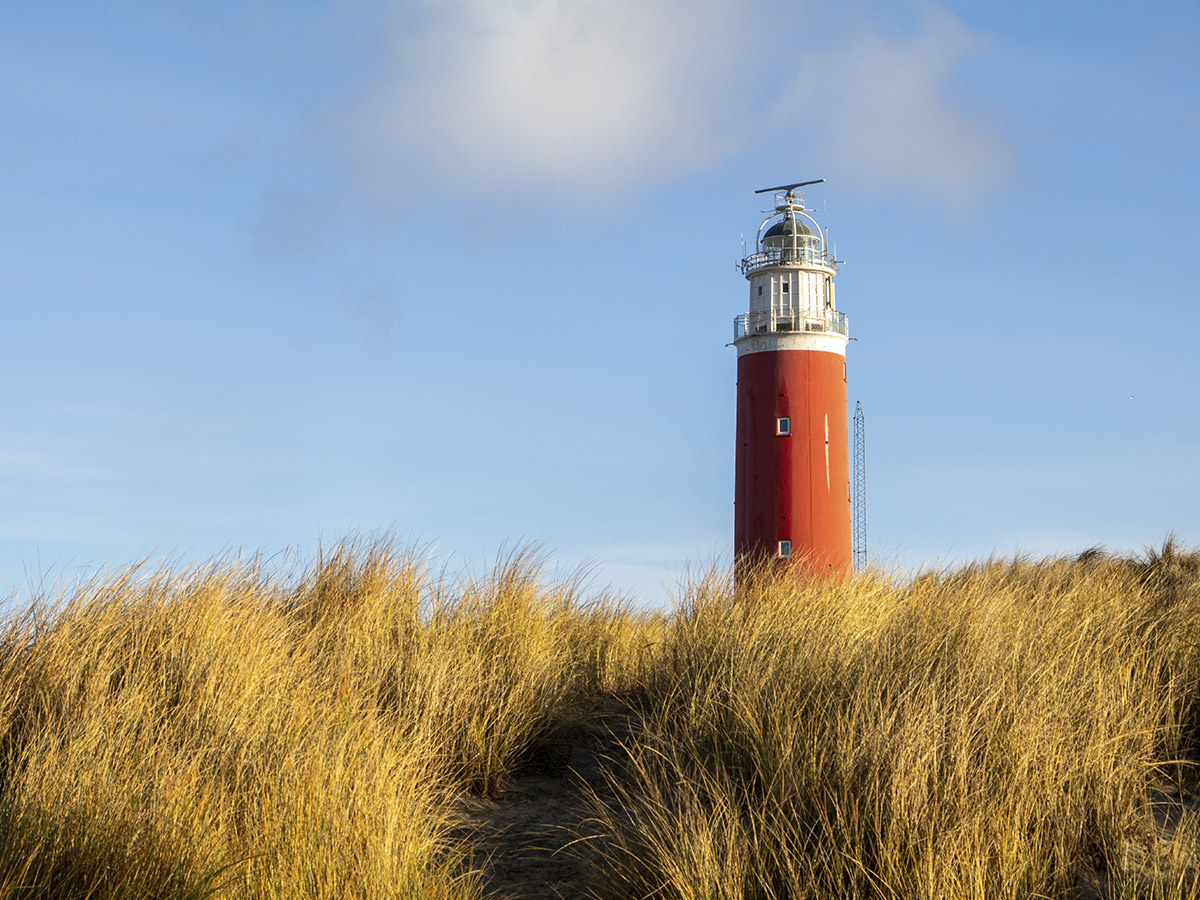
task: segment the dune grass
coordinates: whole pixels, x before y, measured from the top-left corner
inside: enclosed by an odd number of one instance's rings
[[[592,887],[603,900],[766,900],[770,898],[1200,898],[1200,823],[1190,804],[1200,718],[1200,556],[1173,543],[1133,560],[1091,553],[1074,560],[997,560],[903,579],[872,572],[833,583],[805,581],[765,569],[735,585],[721,572],[695,578],[670,614],[642,613],[570,579],[549,579],[536,552],[512,552],[483,577],[433,576],[423,554],[382,541],[345,541],[297,573],[280,574],[255,561],[182,570],[130,568],[11,617],[0,631],[0,898],[477,898],[484,891],[454,810],[462,794],[494,796],[522,765],[593,709],[622,702],[635,724],[611,771],[613,797],[595,798],[579,845],[603,874]]]
[[[1195,822],[1189,811],[1172,832],[1160,825],[1152,802],[1191,783],[1200,681],[1200,557],[1170,543],[1144,560],[1116,560],[1092,553],[1077,561],[988,561],[949,573],[927,574],[902,584],[871,575],[833,584],[803,583],[762,573],[735,592],[723,578],[698,585],[672,619],[642,730],[618,787],[622,803],[598,810],[616,837],[603,862],[623,883],[619,896],[690,898],[980,898],[1197,896]]]
[[[576,709],[583,691],[617,688],[626,667],[607,668],[608,658],[629,640],[630,623],[619,611],[583,601],[575,584],[542,585],[536,556],[519,552],[501,560],[489,579],[432,582],[420,556],[381,544],[342,544],[289,584],[273,580],[258,565],[218,565],[202,570],[149,573],[136,569],[94,583],[55,606],[10,621],[0,642],[0,898],[319,898],[469,898],[479,894],[477,875],[463,869],[464,849],[448,840],[452,800],[460,791],[493,792],[515,762]]]

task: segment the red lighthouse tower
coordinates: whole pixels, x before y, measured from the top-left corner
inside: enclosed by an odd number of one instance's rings
[[[776,193],[775,211],[760,225],[754,252],[740,262],[750,286],[749,310],[736,318],[734,342],[738,352],[734,552],[741,564],[769,557],[792,558],[813,574],[830,575],[851,571],[852,552],[846,378],[847,317],[836,309],[834,289],[835,265],[819,225],[806,209],[796,189],[819,180],[760,190]]]

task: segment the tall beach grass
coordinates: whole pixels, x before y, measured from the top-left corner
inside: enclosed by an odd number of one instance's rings
[[[735,590],[718,575],[696,586],[672,619],[641,731],[618,785],[621,803],[598,810],[614,837],[601,863],[620,876],[619,896],[691,898],[1025,898],[1197,896],[1195,816],[1178,801],[1173,829],[1162,823],[1168,800],[1193,782],[1200,672],[1200,558],[1169,543],[1143,560],[1113,559],[1091,552],[1079,560],[994,560],[900,582],[871,574],[835,583],[801,582],[764,570]]]
[[[1200,823],[1192,807],[1200,713],[1200,556],[1171,542],[1141,557],[994,560],[903,579],[874,572],[833,582],[807,581],[762,568],[735,585],[723,571],[694,578],[670,613],[639,612],[574,578],[549,578],[536,552],[507,553],[484,577],[434,574],[425,555],[384,541],[345,541],[294,572],[278,573],[255,561],[183,569],[131,567],[9,617],[0,630],[0,898],[478,898],[485,892],[457,812],[463,795],[497,797],[523,765],[594,711],[624,708],[631,724],[610,770],[611,788],[578,812],[581,840],[562,852],[585,853],[600,873],[591,890],[603,900],[790,900],[794,898],[1167,898],[1200,896]]]
[[[420,554],[398,551],[385,542],[341,544],[295,578],[282,582],[255,564],[160,572],[129,571],[98,580],[55,605],[10,620],[0,640],[0,898],[447,898],[478,896],[479,876],[463,868],[466,848],[449,840],[453,800],[462,791],[493,793],[519,758],[575,710],[582,692],[617,689],[633,669],[609,660],[631,641],[631,621],[618,609],[583,599],[576,583],[544,584],[537,555],[522,551],[502,558],[488,578],[433,581]]]

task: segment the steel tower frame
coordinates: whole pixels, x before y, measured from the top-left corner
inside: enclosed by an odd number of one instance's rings
[[[852,502],[853,540],[853,566],[855,571],[864,571],[867,562],[866,525],[866,475],[865,452],[865,420],[860,401],[856,401],[856,407],[853,419],[853,483]]]

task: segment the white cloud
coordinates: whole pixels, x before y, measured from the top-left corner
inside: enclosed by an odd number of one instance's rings
[[[960,68],[983,51],[985,43],[948,12],[927,5],[908,34],[886,33],[867,23],[839,33],[845,18],[812,19],[810,6],[749,0],[425,0],[423,20],[394,26],[391,64],[357,104],[353,117],[354,171],[359,184],[371,192],[403,197],[436,179],[437,188],[621,188],[649,178],[691,174],[746,149],[777,155],[768,162],[787,178],[799,159],[806,175],[819,160],[824,170],[869,187],[896,187],[935,198],[952,207],[967,207],[1002,180],[1010,163],[1004,140],[950,101]]]
[[[592,187],[624,184],[652,174],[694,169],[727,151],[732,89],[729,75],[739,48],[735,38],[738,4],[709,0],[446,0],[432,5],[426,26],[397,38],[395,71],[374,91],[360,111],[361,138],[369,151],[358,160],[375,178],[386,169],[401,186],[429,167],[440,178],[455,176],[471,182],[494,180]]]
[[[1000,134],[950,102],[954,81],[962,66],[985,49],[985,42],[944,9],[931,5],[924,7],[915,32],[907,37],[886,36],[868,25],[846,40],[809,58],[798,81],[780,105],[786,117],[798,128],[809,122],[820,130],[820,153],[827,165],[865,187],[896,187],[932,196],[953,208],[964,209],[1003,182],[1011,167],[1010,150]]]

